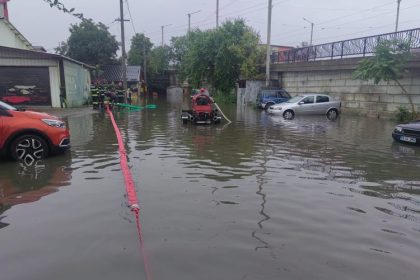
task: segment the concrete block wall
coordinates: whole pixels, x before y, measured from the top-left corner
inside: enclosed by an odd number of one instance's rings
[[[371,81],[356,80],[352,78],[353,70],[349,69],[341,69],[343,70],[325,71],[303,71],[283,72],[282,79],[284,87],[292,96],[305,93],[326,93],[333,96],[338,97],[342,100],[343,112],[347,112],[378,117],[391,117],[400,105],[409,109],[409,102],[407,97],[402,91],[399,86],[392,82],[382,82],[376,85]],[[420,69],[411,69],[400,81],[412,97],[414,103],[417,111],[420,111]]]

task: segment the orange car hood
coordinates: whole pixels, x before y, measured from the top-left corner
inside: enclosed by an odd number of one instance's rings
[[[13,114],[18,115],[23,115],[30,118],[35,119],[58,119],[57,117],[50,115],[46,113],[37,112],[31,111],[14,111]]]

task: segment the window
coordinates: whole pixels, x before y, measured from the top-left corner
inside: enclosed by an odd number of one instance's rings
[[[278,97],[283,98],[290,98],[289,94],[285,91],[279,91],[278,93]]]
[[[317,96],[316,98],[316,102],[319,103],[329,102],[329,97],[327,96]]]
[[[264,97],[268,97],[275,98],[277,94],[275,93],[277,92],[274,92],[270,91],[272,92],[269,91],[262,93],[266,96]]]
[[[314,103],[314,96],[307,96],[309,97],[305,97],[301,102],[303,102],[305,104],[310,104]]]

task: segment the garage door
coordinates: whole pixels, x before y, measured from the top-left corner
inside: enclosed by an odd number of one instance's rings
[[[51,106],[51,97],[48,67],[6,67],[2,66],[0,69],[0,100],[4,101],[12,105],[44,105]]]

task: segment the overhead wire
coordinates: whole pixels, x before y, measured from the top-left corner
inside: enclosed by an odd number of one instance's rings
[[[387,12],[381,13],[370,17],[365,19],[352,20],[352,21],[345,22],[335,26],[336,27],[337,27],[340,29],[346,25],[347,25],[351,23],[363,21],[373,19],[371,18],[375,18],[388,14],[395,12],[393,11],[389,11]],[[370,30],[373,28],[379,28],[387,26],[393,26],[394,24],[392,23],[390,24],[389,24],[373,27],[366,29],[362,31],[354,32],[340,35],[340,37],[352,35],[357,34],[362,34],[362,33]],[[420,4],[416,4],[402,9],[400,10],[405,10],[420,6]],[[331,36],[327,36],[323,37],[317,38],[317,40],[325,40],[329,38],[331,38]]]
[[[256,4],[240,9],[234,11],[234,12],[223,14],[220,15],[219,18],[224,19],[226,19],[232,16],[241,16],[260,11],[260,10],[267,9],[268,7],[267,3],[263,3],[259,2],[261,3]],[[199,26],[202,27],[213,25],[214,20],[212,19],[202,19],[204,20],[195,21],[194,24]],[[166,30],[168,30],[169,34],[173,31],[179,30],[182,28],[184,28],[189,25],[177,25],[170,27]],[[284,2],[291,1],[289,0],[276,0],[278,1],[273,1],[273,6]],[[233,0],[235,1],[232,1],[223,7],[231,6],[229,5],[231,5],[238,0]],[[146,34],[149,35],[158,33],[158,31],[154,32],[148,33]]]
[[[234,11],[225,13],[220,15],[219,18],[224,19],[237,16],[238,17],[261,11],[262,10],[268,8],[267,3],[254,3],[249,6],[243,7]],[[370,11],[389,6],[396,3],[393,1],[365,9],[359,10],[356,12],[349,13],[349,14],[316,23],[318,25],[322,25],[349,17],[366,13]],[[294,37],[304,33],[302,26],[298,26],[296,28],[286,31],[275,33],[271,36],[275,37],[279,35],[284,36],[292,33]],[[188,24],[182,24],[180,25],[174,25],[166,29],[166,30],[170,36],[174,36],[174,34],[178,33],[184,29],[187,29]],[[205,18],[194,22],[194,25],[200,28],[204,28],[209,27],[214,25],[214,19],[209,19]],[[232,0],[222,7],[222,9],[226,8],[234,4],[239,0]],[[145,31],[145,35],[149,36],[160,33],[160,30],[156,29],[156,31],[146,32]],[[277,1],[273,1],[273,6],[289,1],[290,0],[279,0]],[[335,29],[337,25],[333,26],[330,26],[326,26],[319,29],[325,30],[328,29]],[[377,17],[381,15],[386,14],[393,12],[394,11],[390,11],[373,16],[373,17]],[[358,22],[370,19],[372,17],[368,17],[363,19],[357,20]],[[339,27],[343,26],[349,23],[341,23],[337,26]],[[128,0],[126,0],[128,8],[129,8]],[[132,13],[129,10],[130,18]],[[132,21],[133,29],[135,31],[133,22]],[[294,26],[292,25],[285,25],[288,26]],[[355,22],[355,20],[350,22]]]
[[[129,1],[127,0],[125,0],[128,12],[130,19],[131,24],[134,34],[136,34],[137,33],[135,29],[135,26],[133,21],[133,17],[132,17],[130,8]]]
[[[351,13],[346,15],[327,20],[322,22],[318,22],[315,24],[320,25],[321,25],[326,23],[338,20],[356,15],[359,15],[360,13],[364,13],[384,7],[396,3],[393,1],[391,2],[387,2],[387,3],[376,6],[366,9],[364,9],[355,13]],[[281,35],[287,35],[292,33],[294,34],[297,32],[303,33],[303,31],[299,28],[291,30],[284,32],[282,32]],[[274,33],[272,36],[274,37],[281,33]]]

